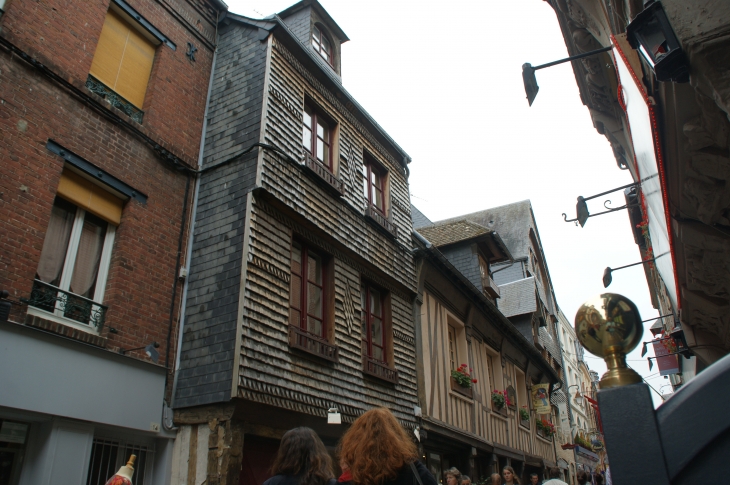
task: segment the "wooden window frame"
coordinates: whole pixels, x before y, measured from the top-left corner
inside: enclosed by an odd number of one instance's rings
[[[329,172],[334,174],[333,154],[335,147],[335,133],[337,123],[318,106],[310,101],[309,99],[305,99],[304,106],[305,115],[309,115],[312,123],[308,126],[306,125],[303,117],[302,126],[302,145],[312,158],[326,168]],[[317,133],[318,119],[321,119],[329,125],[327,140],[319,137]],[[323,145],[329,147],[326,163],[320,159],[317,150],[317,139],[322,139]],[[308,129],[310,133],[310,141],[308,146],[304,144],[305,134],[304,129]]]
[[[383,359],[379,361],[387,365],[389,362],[387,348],[385,298],[384,292],[380,289],[373,286],[367,283],[364,283],[361,291],[364,291],[365,298],[364,302],[365,304],[364,308],[361,306],[365,335],[361,336],[365,349],[365,353],[369,358],[378,360],[373,355],[373,346],[381,348]],[[371,296],[371,291],[375,291],[379,294],[381,313],[379,317],[381,321],[381,340],[380,345],[375,344],[372,339],[372,322],[373,316],[369,304]]]
[[[457,363],[459,361],[458,356],[458,344],[456,338],[456,330],[453,325],[447,324],[448,348],[449,356],[450,370],[452,371],[456,370],[458,366]]]
[[[292,281],[294,276],[299,277],[301,281],[300,294],[300,308],[293,307],[290,299],[290,311],[295,310],[299,312],[299,323],[298,327],[309,335],[326,341],[328,330],[328,315],[326,302],[329,294],[329,285],[327,280],[326,257],[319,251],[310,249],[310,246],[296,239],[292,245],[292,258],[295,244],[301,248],[301,274],[296,274],[290,266]],[[308,287],[310,283],[318,286],[321,290],[321,318],[309,314]],[[321,260],[321,286],[309,281],[309,253],[316,255]],[[312,333],[307,330],[309,317],[313,318],[320,321],[322,330],[320,335]],[[292,324],[292,318],[290,312],[289,322]],[[291,284],[290,285],[290,291],[292,291]]]
[[[361,336],[363,367],[364,374],[375,377],[381,380],[394,384],[398,384],[398,373],[395,367],[395,359],[393,343],[392,318],[392,297],[389,291],[364,279],[361,283],[361,332],[365,332]],[[382,359],[375,358],[372,351],[374,343],[372,341],[371,320],[372,316],[369,303],[372,290],[380,294],[382,346],[375,345],[382,348]]]
[[[328,65],[334,67],[334,52],[333,43],[325,32],[325,29],[316,24],[315,24],[312,31],[311,42],[313,48]],[[323,44],[324,44],[323,39],[329,44],[330,48],[326,49]],[[315,32],[319,33],[319,41],[315,37]]]
[[[386,168],[367,153],[365,152],[363,164],[363,176],[365,177],[363,191],[369,206],[381,213],[386,218],[388,213],[386,201],[388,172]],[[374,191],[380,191],[381,197],[381,203],[382,207],[378,207],[374,201]],[[374,172],[378,175],[379,184],[372,183],[372,175]]]

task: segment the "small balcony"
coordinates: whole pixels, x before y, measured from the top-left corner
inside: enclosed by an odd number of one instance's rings
[[[108,307],[95,302],[89,299],[60,289],[54,286],[35,279],[30,297],[19,299],[30,306],[47,312],[56,316],[65,318],[93,328],[98,332],[102,329]]]
[[[493,299],[500,298],[500,291],[498,286],[490,276],[486,276],[482,278],[482,284],[484,293],[489,297]]]
[[[371,205],[368,205],[365,213],[366,217],[375,222],[378,227],[382,230],[388,235],[396,239],[398,234],[397,228],[394,224],[377,209]]]
[[[313,157],[309,152],[305,151],[305,166],[309,172],[314,174],[324,187],[328,189],[337,196],[340,197],[344,195],[345,191],[344,182],[338,178],[323,165]]]
[[[384,363],[371,358],[367,356],[363,356],[363,371],[364,373],[392,383],[398,383],[398,375],[397,371],[389,367]]]
[[[322,358],[329,361],[338,362],[338,348],[328,342],[310,334],[298,327],[291,325],[289,327],[289,347],[298,349]]]

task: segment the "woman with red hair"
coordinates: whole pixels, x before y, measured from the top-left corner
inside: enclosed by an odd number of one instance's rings
[[[340,448],[340,463],[349,472],[345,475],[348,480],[339,479],[347,485],[437,485],[436,479],[418,459],[417,448],[410,436],[401,426],[391,412],[385,408],[375,408],[365,413],[355,421],[342,438]]]

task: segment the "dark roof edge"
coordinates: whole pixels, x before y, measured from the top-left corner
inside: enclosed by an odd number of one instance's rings
[[[277,15],[282,18],[289,16],[308,6],[312,6],[324,19],[328,23],[330,28],[334,27],[335,32],[338,37],[343,40],[343,43],[349,41],[350,39],[336,22],[317,0],[304,0],[292,5],[275,15]]]
[[[423,247],[419,248],[422,253],[428,255],[432,260],[437,262],[455,278],[467,291],[472,293],[487,311],[485,313],[494,315],[502,324],[512,342],[522,349],[539,364],[542,370],[553,378],[556,383],[561,381],[559,376],[537,350],[514,326],[497,308],[494,304],[490,301],[480,292],[474,286],[459,270],[455,268],[441,252],[421,235],[414,231],[412,232]]]
[[[408,170],[407,166],[412,160],[410,156],[400,147],[354,98],[342,85],[340,79],[332,72],[325,68],[320,66],[319,61],[313,52],[305,46],[302,42],[289,28],[283,20],[277,14],[272,18],[268,18],[259,20],[250,18],[237,14],[229,14],[226,18],[249,24],[253,26],[271,31],[273,31],[273,26],[268,28],[260,24],[278,24],[287,34],[313,62],[314,64],[318,66],[323,74],[328,77],[341,92],[354,106],[381,136],[398,152],[402,155],[402,160],[397,160],[406,171]]]

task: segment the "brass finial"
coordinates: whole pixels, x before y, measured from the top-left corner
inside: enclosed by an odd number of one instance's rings
[[[575,317],[575,331],[580,342],[589,352],[605,360],[608,370],[602,377],[599,384],[601,389],[622,386],[641,382],[641,377],[633,370],[627,367],[625,356],[639,344],[643,333],[643,327],[638,309],[632,301],[618,294],[604,293],[585,302],[579,309]]]
[[[136,459],[136,455],[132,454],[129,459],[126,465],[126,466],[131,468],[134,469],[134,463]]]

